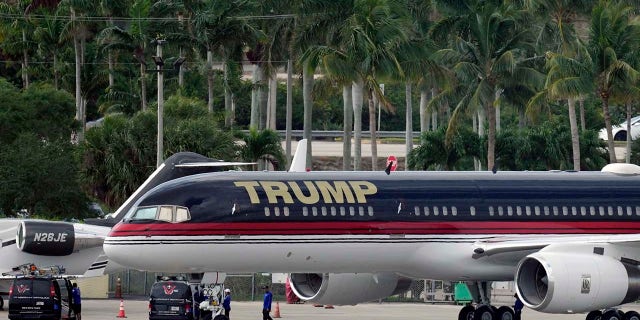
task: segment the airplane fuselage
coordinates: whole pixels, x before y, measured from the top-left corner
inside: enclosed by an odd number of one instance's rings
[[[395,172],[390,175],[376,172],[321,172],[301,173],[225,172],[189,176],[164,183],[145,194],[133,207],[123,222],[116,225],[103,245],[110,259],[141,270],[168,272],[195,272],[216,271],[239,272],[394,272],[411,277],[462,280],[511,280],[520,255],[503,254],[476,259],[473,252],[478,242],[489,242],[495,238],[515,240],[533,235],[557,238],[583,236],[586,242],[593,235],[640,233],[640,178],[597,172],[422,172]]]

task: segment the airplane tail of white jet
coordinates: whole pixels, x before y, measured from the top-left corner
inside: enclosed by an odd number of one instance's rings
[[[289,172],[306,172],[306,165],[307,143],[307,139],[303,139],[298,142],[296,151],[292,160],[289,170]]]

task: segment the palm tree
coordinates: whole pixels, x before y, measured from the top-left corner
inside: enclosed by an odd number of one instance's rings
[[[30,83],[29,70],[29,49],[34,44],[30,44],[26,34],[31,34],[33,30],[33,25],[28,19],[27,12],[34,9],[30,7],[30,1],[18,1],[14,5],[6,2],[0,3],[0,11],[10,17],[16,17],[0,25],[0,32],[3,38],[2,45],[3,50],[8,53],[21,55],[21,75],[24,88],[28,88]]]
[[[34,38],[38,44],[38,52],[41,57],[51,57],[52,61],[52,66],[53,84],[56,89],[58,89],[60,85],[59,59],[60,51],[62,51],[63,45],[61,41],[64,24],[63,20],[56,13],[49,15],[45,15],[43,19],[40,20],[34,31]]]
[[[571,58],[561,54],[551,53],[547,53],[547,62],[548,72],[544,90],[539,93],[529,102],[528,113],[533,113],[532,108],[550,100],[566,99],[568,103],[573,159],[573,170],[579,171],[581,166],[579,134],[575,106],[577,99],[590,91],[592,82],[590,78],[585,76],[590,73],[591,67],[589,63],[585,61],[585,55],[579,56],[575,58]]]
[[[490,2],[483,2],[473,7],[467,15],[459,17],[456,23],[439,23],[431,33],[447,32],[444,26],[453,26],[456,36],[455,49],[444,49],[439,52],[440,55],[457,60],[453,68],[463,87],[457,88],[465,88],[449,122],[447,135],[451,137],[464,113],[484,110],[488,118],[487,151],[487,165],[489,169],[493,169],[495,165],[496,127],[496,115],[495,104],[500,92],[508,85],[514,83],[524,83],[529,79],[538,78],[536,70],[520,63],[530,43],[527,30],[520,28],[516,14],[518,13],[513,7],[509,6],[494,7]]]
[[[129,15],[134,18],[133,22],[123,29],[116,25],[109,26],[101,31],[98,39],[111,39],[104,47],[106,51],[117,50],[132,54],[139,64],[140,74],[140,94],[141,110],[145,111],[147,109],[146,76],[147,62],[146,64],[145,57],[147,45],[152,40],[149,36],[150,22],[144,17],[148,17],[151,5],[150,0],[136,0],[132,5],[129,11]]]
[[[242,161],[254,162],[258,162],[261,168],[264,162],[268,162],[273,166],[275,170],[283,170],[286,159],[281,144],[280,139],[277,132],[268,129],[260,131],[251,128],[248,134],[241,134],[240,138],[244,141],[244,145],[240,148],[239,157]],[[261,164],[260,160],[264,161]]]
[[[617,3],[606,1],[600,1],[594,8],[591,19],[590,38],[588,49],[593,62],[593,72],[597,95],[601,100],[607,135],[608,149],[611,163],[617,162],[614,145],[611,123],[611,115],[609,107],[610,100],[616,93],[613,87],[624,84],[634,85],[639,72],[629,63],[637,53],[640,46],[640,24],[636,21],[629,18],[633,8],[622,3]]]
[[[460,167],[461,161],[466,159],[470,160],[474,157],[479,157],[481,153],[481,141],[479,136],[472,131],[469,127],[465,126],[459,129],[454,136],[453,143],[445,143],[446,127],[442,126],[439,130],[422,133],[420,142],[420,146],[413,149],[408,155],[408,169],[417,170],[425,170],[441,168],[445,170],[464,170],[464,167]]]

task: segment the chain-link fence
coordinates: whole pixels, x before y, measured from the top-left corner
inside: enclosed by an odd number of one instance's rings
[[[273,283],[271,274],[257,274],[241,274],[227,275],[225,282],[225,287],[231,289],[234,301],[261,301],[263,294],[262,286],[269,285],[274,297],[274,301],[286,301],[285,284],[279,283]],[[380,300],[386,302],[453,302],[454,288],[454,283],[449,281],[429,280],[415,280],[407,291],[400,294],[388,297]],[[109,291],[111,296],[115,295],[118,279],[120,279],[121,291],[123,295],[134,296],[146,296],[148,295],[152,285],[161,274],[148,272],[142,272],[134,270],[127,270],[117,273],[111,274],[109,278]]]

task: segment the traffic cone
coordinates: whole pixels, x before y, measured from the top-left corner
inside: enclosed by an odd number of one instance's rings
[[[274,310],[274,314],[273,318],[281,318],[279,304],[279,302],[276,302],[276,305]]]
[[[121,300],[119,308],[119,312],[117,316],[117,318],[127,318],[125,314],[124,305],[124,303],[122,299]]]

